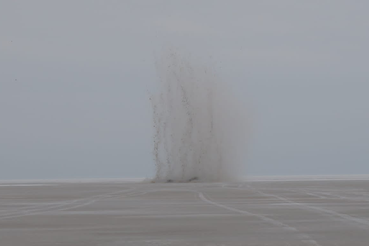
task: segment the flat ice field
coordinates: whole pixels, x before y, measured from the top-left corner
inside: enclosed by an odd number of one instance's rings
[[[274,246],[285,245],[296,246],[301,245],[344,246],[369,245],[369,180],[351,180],[347,178],[331,180],[284,180],[249,181],[242,183],[220,183],[158,184],[116,181],[96,182],[24,182],[0,183],[0,246],[84,245],[89,246],[99,245],[103,246],[174,245],[178,246],[195,245],[203,246],[222,245],[267,245]]]

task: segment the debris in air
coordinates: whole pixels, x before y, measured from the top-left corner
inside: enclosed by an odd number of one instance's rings
[[[156,168],[156,173],[153,182],[172,183],[178,182],[182,183],[191,182],[210,182],[237,181],[240,167],[240,159],[237,153],[244,153],[245,128],[246,124],[244,111],[236,106],[235,97],[228,93],[227,87],[228,83],[222,83],[212,68],[194,63],[172,51],[158,60],[156,66],[159,76],[159,92],[150,94],[150,100],[152,104],[154,137],[153,138],[153,151]]]

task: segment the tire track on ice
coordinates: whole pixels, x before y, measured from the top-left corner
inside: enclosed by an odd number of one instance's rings
[[[273,225],[278,227],[282,227],[284,230],[297,233],[301,236],[301,241],[310,245],[319,246],[321,246],[318,242],[314,240],[307,234],[301,232],[297,229],[284,223],[270,218],[266,216],[249,212],[245,210],[242,210],[227,206],[217,202],[215,202],[205,196],[202,192],[198,191],[195,192],[197,192],[200,199],[205,202],[212,205],[219,207],[238,213],[250,216],[255,217],[265,222]]]
[[[300,207],[306,210],[316,212],[323,215],[326,215],[332,218],[340,218],[347,222],[351,224],[358,225],[361,227],[359,228],[368,230],[369,228],[369,221],[367,220],[355,217],[345,214],[334,211],[320,207],[305,203],[297,202],[294,201],[281,196],[276,195],[263,192],[254,188],[252,188],[254,191],[262,195],[270,197],[274,197],[274,198],[288,203],[297,207]],[[351,223],[354,222],[356,223]]]
[[[42,207],[38,207],[35,209],[25,210],[13,211],[9,213],[0,215],[0,220],[12,218],[16,218],[21,217],[34,215],[46,213],[50,212],[61,211],[72,209],[89,205],[96,202],[104,199],[109,198],[116,194],[131,193],[129,192],[137,193],[133,191],[136,189],[134,188],[130,188],[130,189],[122,191],[112,192],[105,194],[96,195],[91,197],[78,199],[67,202],[49,204],[45,205],[39,205]]]

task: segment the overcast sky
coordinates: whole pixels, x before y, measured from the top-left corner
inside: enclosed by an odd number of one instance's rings
[[[151,112],[147,90],[153,90],[157,78],[155,70],[155,57],[165,49],[174,48],[197,57],[203,63],[211,63],[216,67],[219,75],[231,88],[244,105],[250,117],[251,130],[245,174],[256,175],[369,174],[369,28],[368,1],[313,0],[309,1],[282,0],[276,1],[217,1],[213,0],[179,1],[138,1],[108,0],[94,1],[86,0],[42,1],[0,0],[0,179],[149,177],[153,175]]]

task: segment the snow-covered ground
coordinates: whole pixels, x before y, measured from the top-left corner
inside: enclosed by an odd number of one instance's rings
[[[146,182],[133,182],[138,180],[25,181],[11,182],[4,181],[0,183],[0,245],[74,245],[113,245],[197,245],[201,246],[220,245],[268,245],[272,246],[287,245],[319,245],[324,246],[369,245],[369,178],[364,176],[305,177],[296,181],[297,177],[281,178],[252,178],[240,183],[220,183],[154,184]]]

